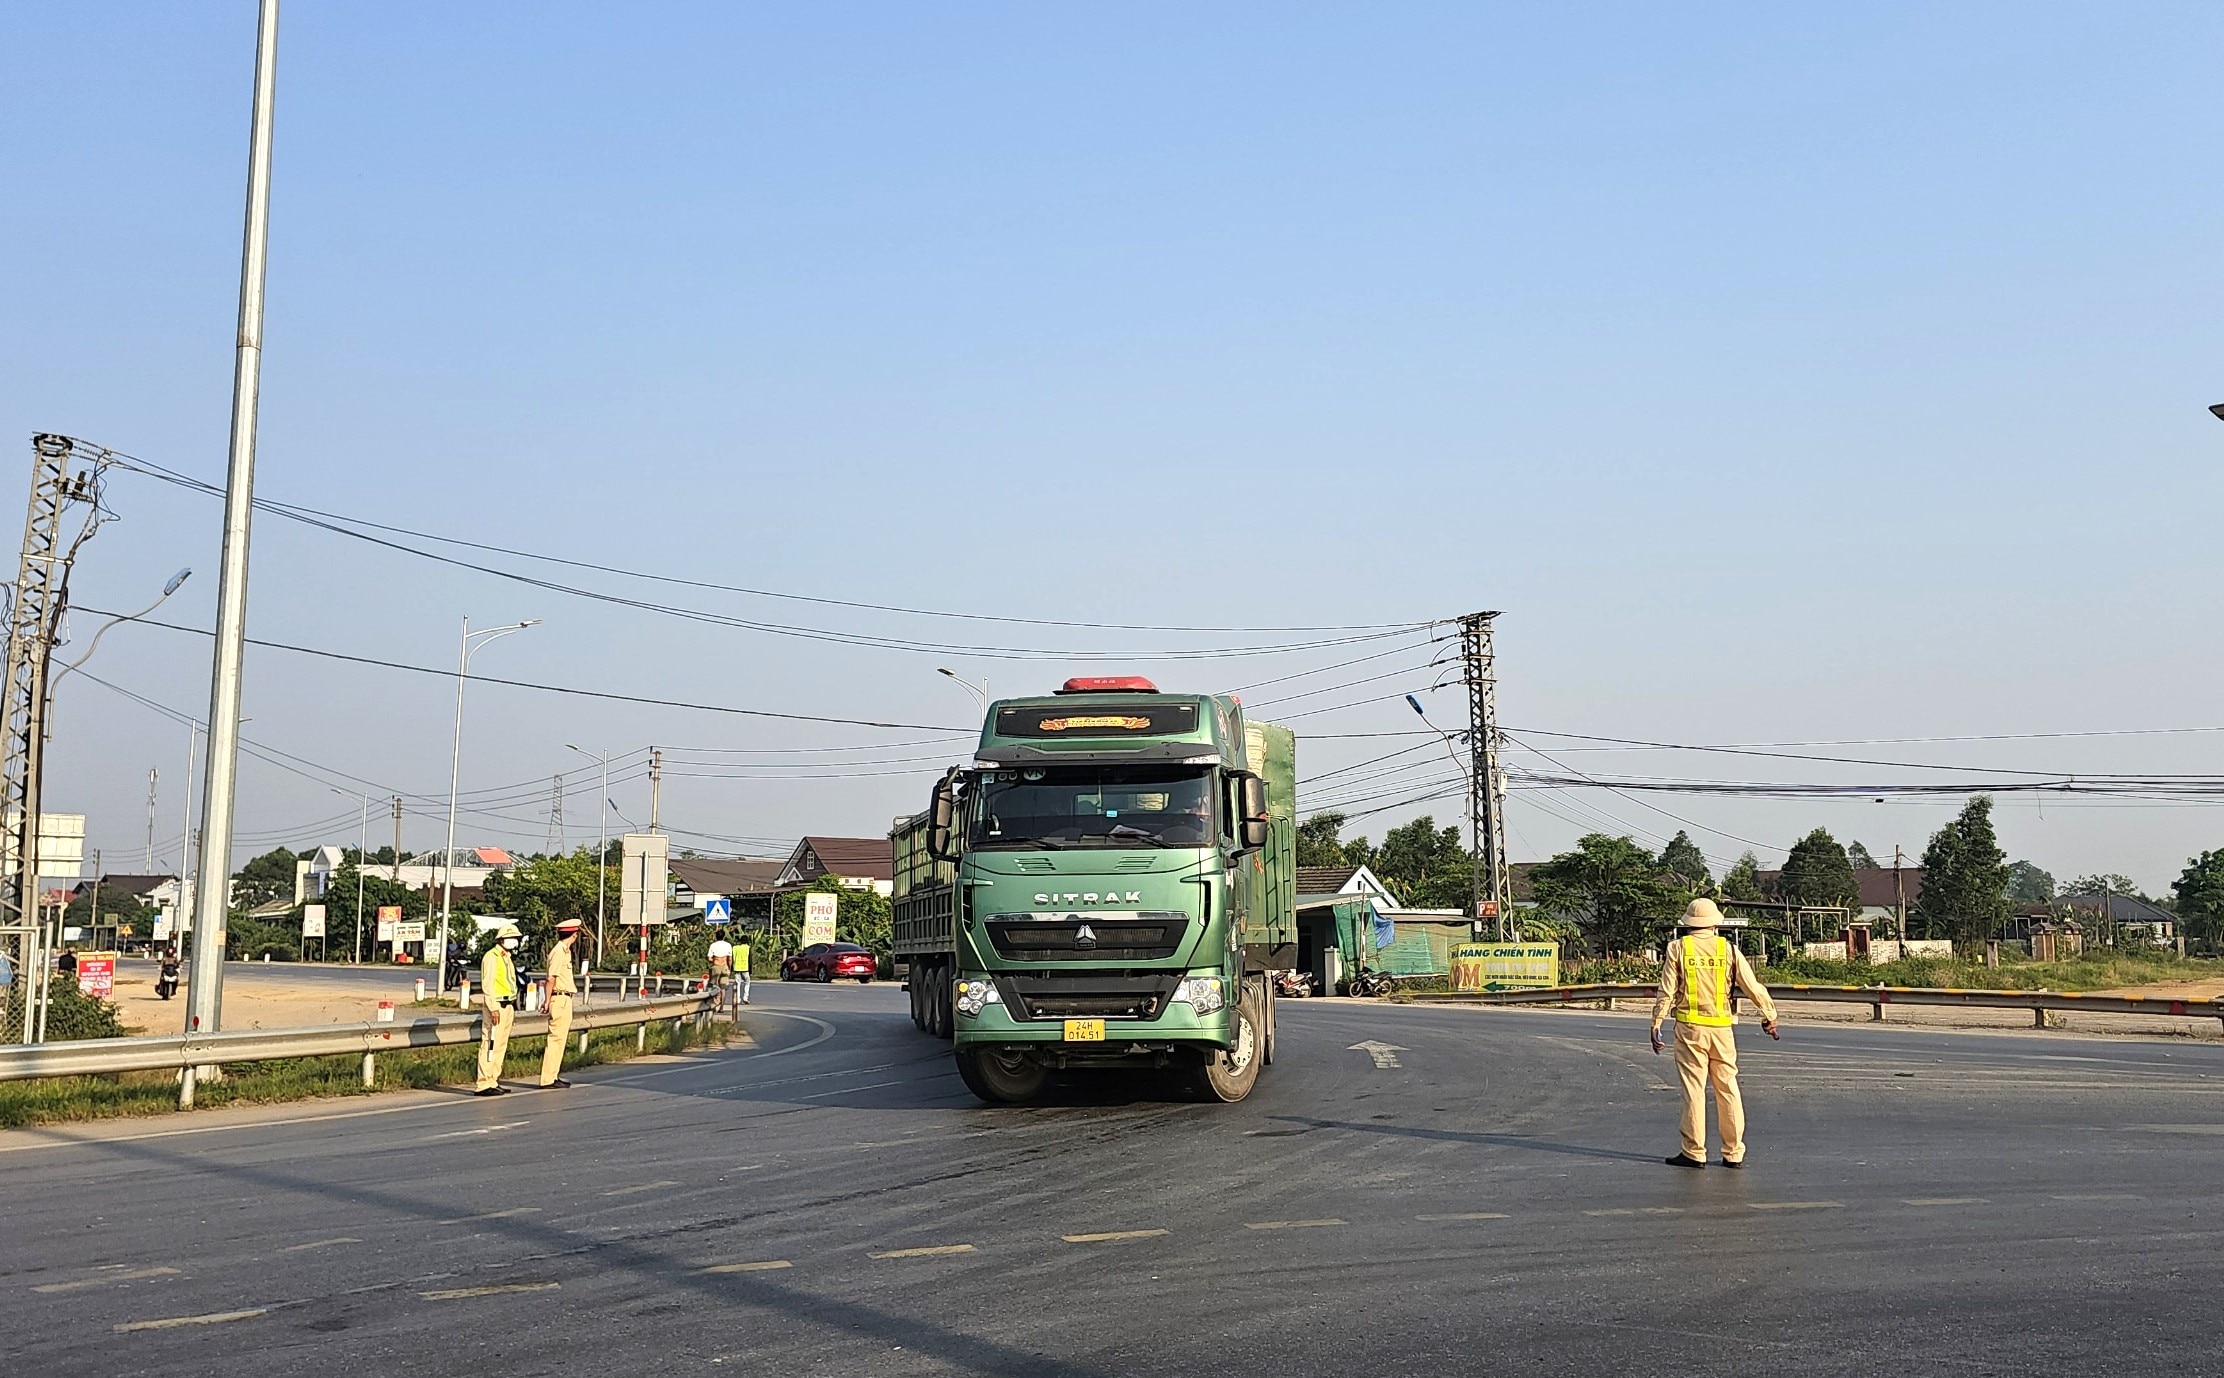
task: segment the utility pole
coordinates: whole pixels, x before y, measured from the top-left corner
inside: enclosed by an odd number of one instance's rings
[[[564,794],[563,776],[559,773],[554,776],[549,826],[544,848],[548,855],[559,856],[563,854],[565,829],[563,816]]]
[[[1894,854],[1895,904],[1903,958],[1907,956],[1906,945],[1909,940],[1907,924],[1907,909],[1902,871],[1903,853],[1901,846],[1895,843]]]
[[[652,746],[650,754],[651,808],[649,818],[649,831],[654,834],[660,830],[661,766],[661,750]]]
[[[1496,719],[1496,685],[1493,622],[1498,612],[1479,612],[1459,618],[1465,681],[1470,695],[1469,823],[1474,852],[1472,887],[1476,928],[1493,919],[1495,937],[1502,942],[1507,937],[1511,890],[1505,839],[1505,783],[1499,756],[1500,739]]]
[[[147,824],[143,871],[147,874],[153,874],[155,859],[155,843],[158,791],[158,771],[151,767],[148,773]]]
[[[199,871],[203,879],[194,897],[195,922],[186,1019],[188,1034],[214,1032],[220,1028],[225,929],[227,925],[245,634],[245,613],[261,365],[279,0],[261,0],[258,24],[223,538],[211,679],[208,762],[204,777]],[[190,1105],[197,1068],[186,1068],[180,1105]]]
[[[391,809],[394,832],[390,878],[395,885],[399,885],[399,872],[402,854],[403,798],[398,794],[392,797]]]
[[[75,555],[104,519],[99,490],[109,454],[53,433],[32,436],[33,471],[14,599],[9,610],[4,679],[0,679],[0,814],[7,840],[0,847],[0,949],[14,961],[26,991],[21,1029],[0,1029],[0,1037],[31,1042],[43,1022],[46,920],[40,903],[38,866],[46,718],[53,647],[68,600],[68,582]],[[73,535],[65,537],[62,529],[72,504],[86,504],[83,520]]]

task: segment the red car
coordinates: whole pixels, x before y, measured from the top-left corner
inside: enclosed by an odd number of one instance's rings
[[[780,974],[783,981],[810,980],[825,983],[840,978],[854,978],[863,983],[870,983],[877,973],[877,959],[872,952],[854,943],[814,944],[785,959],[781,966]]]

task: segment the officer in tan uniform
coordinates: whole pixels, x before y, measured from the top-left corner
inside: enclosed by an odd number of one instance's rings
[[[547,953],[548,983],[548,1034],[542,1061],[539,1085],[544,1088],[568,1088],[572,1084],[560,1076],[573,1016],[574,999],[577,993],[577,941],[583,925],[577,919],[567,919],[557,925],[558,938]]]
[[[476,1095],[485,1096],[508,1094],[500,1081],[511,1030],[522,997],[514,956],[523,938],[515,924],[504,924],[497,932],[497,939],[481,960],[481,980],[484,1034],[478,1055]]]
[[[1690,1168],[1706,1167],[1705,1094],[1712,1083],[1724,1167],[1742,1168],[1745,1155],[1743,1105],[1737,1078],[1733,985],[1751,998],[1762,1016],[1762,1029],[1772,1038],[1779,1038],[1776,1008],[1745,957],[1719,930],[1723,917],[1712,899],[1693,899],[1681,921],[1682,934],[1668,944],[1651,1019],[1651,1044],[1656,1055],[1663,1050],[1662,1023],[1672,1017],[1676,1020],[1675,1059],[1682,1087],[1681,1150],[1665,1160],[1669,1165]]]

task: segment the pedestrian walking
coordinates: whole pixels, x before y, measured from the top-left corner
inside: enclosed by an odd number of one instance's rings
[[[1672,1016],[1676,1022],[1675,1059],[1683,1093],[1680,1152],[1665,1159],[1669,1165],[1690,1168],[1706,1167],[1705,1099],[1710,1084],[1714,1094],[1723,1166],[1742,1169],[1745,1160],[1744,1113],[1737,1074],[1735,992],[1741,988],[1761,1013],[1763,1030],[1773,1039],[1779,1037],[1776,1008],[1743,954],[1719,931],[1723,916],[1713,900],[1701,897],[1692,901],[1680,923],[1681,934],[1667,945],[1651,1021],[1651,1044],[1656,1055],[1663,1050],[1662,1024]]]
[[[706,953],[709,977],[719,994],[719,1005],[730,1005],[734,997],[733,974],[735,949],[732,943],[721,934],[710,943]]]
[[[583,925],[577,919],[567,919],[557,925],[557,940],[550,948],[547,957],[548,979],[548,1034],[543,1055],[539,1085],[545,1089],[568,1088],[572,1085],[560,1075],[572,1022],[574,1000],[577,993],[576,974],[577,969],[576,944]]]
[[[733,960],[738,992],[739,1004],[745,1005],[750,1003],[751,983],[751,947],[746,937],[733,945]]]
[[[498,931],[495,942],[481,960],[481,987],[484,1004],[483,1026],[484,1034],[478,1057],[476,1093],[480,1096],[494,1096],[508,1093],[500,1082],[510,1034],[522,995],[514,956],[523,938],[516,925],[504,923]]]

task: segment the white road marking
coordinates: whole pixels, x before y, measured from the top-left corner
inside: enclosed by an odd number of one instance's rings
[[[793,1265],[789,1260],[768,1260],[764,1261],[724,1264],[705,1267],[698,1271],[705,1274],[729,1274],[790,1269]]]
[[[1257,1222],[1247,1222],[1245,1228],[1252,1230],[1277,1230],[1343,1226],[1349,1223],[1345,1220],[1340,1218],[1309,1219]]]
[[[1586,1216],[1597,1217],[1632,1217],[1640,1215],[1665,1215],[1683,1213],[1684,1207],[1656,1207],[1638,1208],[1616,1208],[1587,1210],[1583,1212]]]
[[[326,1239],[316,1240],[282,1248],[277,1252],[284,1253],[304,1251],[345,1244],[353,1244],[365,1242],[361,1239],[354,1237],[333,1237]]]
[[[838,1089],[801,1097],[804,1100],[827,1098],[904,1084],[900,1081],[889,1081],[880,1083],[875,1083]]]
[[[1071,1243],[1095,1243],[1168,1236],[1171,1231],[1161,1228],[1116,1231],[1061,1235],[1062,1240]]]
[[[1444,1214],[1425,1214],[1414,1217],[1417,1221],[1430,1222],[1499,1220],[1511,1218],[1506,1214],[1494,1212],[1465,1212]]]
[[[660,1180],[600,1193],[605,1197],[620,1197],[679,1186],[678,1182],[670,1180]]]
[[[1747,1202],[1749,1208],[1757,1210],[1822,1210],[1843,1208],[1843,1203],[1835,1201],[1785,1201],[1781,1202]]]
[[[1988,1203],[1988,1198],[1964,1197],[1936,1197],[1932,1198],[1911,1198],[1904,1201],[1906,1205],[1925,1208],[1951,1207],[1984,1204]]]
[[[442,1225],[450,1225],[487,1220],[502,1219],[540,1212],[541,1208],[533,1207],[518,1207],[503,1210],[441,1220],[434,1223]]]
[[[2124,1193],[2074,1193],[2072,1194],[2053,1194],[2051,1199],[2067,1202],[2113,1201],[2137,1200],[2142,1198],[2136,1194]]]
[[[450,1132],[432,1136],[437,1139],[486,1135],[527,1125],[529,1121],[513,1122]]]
[[[158,1266],[110,1273],[74,1281],[34,1286],[31,1291],[41,1294],[56,1294],[91,1289],[117,1283],[157,1277],[178,1275],[180,1270],[164,1266]]]
[[[1350,1050],[1364,1051],[1368,1053],[1377,1069],[1394,1069],[1400,1066],[1396,1053],[1407,1050],[1395,1045],[1391,1045],[1374,1040],[1370,1040],[1350,1046]]]
[[[419,1296],[424,1300],[433,1301],[464,1299],[486,1296],[558,1290],[560,1283],[553,1281],[541,1282],[502,1284],[421,1292]]]
[[[219,1324],[244,1320],[267,1314],[271,1308],[265,1307],[235,1311],[116,1324],[112,1329],[115,1333],[165,1329],[187,1326]]]
[[[967,1244],[923,1247],[874,1252],[867,1255],[873,1259],[901,1259],[957,1255],[975,1252],[975,1245]]]

